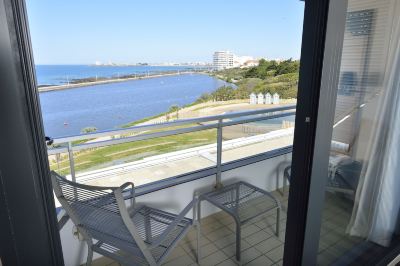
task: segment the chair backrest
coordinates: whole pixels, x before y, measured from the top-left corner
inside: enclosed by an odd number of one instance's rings
[[[148,261],[151,265],[155,265],[155,260],[141,236],[139,231],[134,224],[125,204],[123,193],[126,188],[131,187],[126,192],[131,200],[131,204],[135,205],[135,195],[133,183],[126,183],[119,187],[102,187],[85,185],[70,181],[52,171],[51,176],[54,191],[59,201],[70,217],[74,224],[80,228],[87,241],[91,242],[93,238],[112,245],[126,251],[132,251],[137,255]],[[132,210],[136,206],[131,206]]]
[[[351,188],[355,191],[356,191],[361,173],[362,169],[362,163],[361,163],[357,161],[352,161],[351,163],[345,164],[338,167],[337,170],[336,174]]]
[[[51,175],[54,191],[62,206],[70,217],[74,224],[80,228],[85,230],[89,237],[98,239],[108,235],[123,241],[134,242],[134,241],[121,216],[121,211],[116,196],[115,190],[120,189],[120,187],[99,187],[80,184],[70,181],[59,175],[53,171]],[[129,192],[134,199],[134,188],[132,183],[132,190]]]

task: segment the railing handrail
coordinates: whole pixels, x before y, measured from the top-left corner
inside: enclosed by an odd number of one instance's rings
[[[107,136],[118,135],[138,132],[156,129],[166,128],[188,124],[202,123],[227,119],[239,117],[243,117],[255,115],[281,111],[285,111],[295,109],[296,105],[295,104],[291,104],[285,106],[272,108],[268,108],[256,110],[241,112],[234,112],[225,114],[210,116],[188,119],[184,119],[168,122],[157,124],[153,124],[134,126],[128,128],[107,130],[99,131],[94,133],[90,133],[54,138],[54,144],[59,144],[77,141],[94,139]]]
[[[237,120],[239,121],[218,122],[204,125],[188,127],[183,128],[157,132],[137,135],[133,136],[113,139],[80,144],[68,147],[61,147],[47,150],[49,155],[71,151],[76,151],[93,148],[97,148],[105,146],[121,144],[129,142],[132,142],[157,138],[171,136],[181,134],[189,133],[204,130],[211,129],[215,129],[219,127],[223,128],[223,127],[246,123],[256,122],[263,120],[267,120],[295,115],[295,112],[286,112],[281,114],[265,116],[247,119]],[[68,142],[70,144],[72,143]]]

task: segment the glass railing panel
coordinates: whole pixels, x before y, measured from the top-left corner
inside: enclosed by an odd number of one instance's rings
[[[48,155],[49,166],[51,170],[55,171],[65,176],[70,175],[71,175],[71,170],[69,156],[68,152],[62,152],[58,153],[52,153]]]
[[[293,143],[294,122],[295,116],[293,115],[282,117],[228,126],[223,128],[223,144],[222,159],[223,163],[245,158],[292,145]]]
[[[83,183],[102,186],[119,185],[125,182],[134,182],[137,186],[171,177],[188,173],[210,167],[215,166],[215,161],[212,157],[216,149],[216,129],[207,129],[194,132],[135,141],[129,141],[124,143],[109,145],[101,143],[105,138],[93,139],[87,142],[83,141],[79,144],[73,147],[74,167],[77,181]],[[71,175],[69,156],[60,156],[58,161],[53,163],[55,171],[63,175]],[[120,139],[125,140],[123,136],[113,137],[106,138],[108,140],[115,140]],[[159,133],[162,131],[158,130],[153,132],[149,131],[143,134]],[[90,145],[87,149],[79,145]],[[125,137],[126,138],[132,137],[132,134]],[[139,133],[134,136],[140,136]]]

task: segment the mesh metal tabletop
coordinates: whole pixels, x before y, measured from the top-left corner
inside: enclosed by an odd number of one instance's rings
[[[201,201],[206,201],[218,207],[229,214],[234,218],[236,225],[236,259],[240,262],[241,252],[241,225],[256,217],[266,213],[267,212],[275,210],[277,211],[276,219],[276,233],[279,237],[279,231],[280,209],[281,209],[280,202],[270,193],[246,182],[241,181],[204,194],[199,195],[198,212],[197,218],[198,220],[198,241],[201,236],[200,231],[201,209]],[[200,242],[198,243],[198,257],[201,258]]]
[[[273,196],[269,192],[265,191],[246,182],[241,181],[224,187],[218,190],[209,192],[200,196],[200,200],[206,200],[234,216],[236,216],[240,223],[244,223],[257,216],[280,207],[279,201]]]

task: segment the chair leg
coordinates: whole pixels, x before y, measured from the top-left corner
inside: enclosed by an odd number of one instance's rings
[[[277,212],[276,227],[276,234],[279,239],[280,224],[280,207],[277,208]]]
[[[199,265],[200,264],[201,254],[201,220],[200,222],[201,216],[201,204],[200,200],[197,204],[197,221],[196,225],[197,237],[197,252],[196,261]]]
[[[89,266],[92,264],[93,255],[93,251],[91,247],[91,246],[88,245],[88,252],[86,265]]]
[[[197,252],[196,261],[199,265],[200,263],[200,259],[201,245],[200,247],[201,239],[201,234],[200,223],[198,220],[196,228],[197,232]]]
[[[151,243],[152,239],[151,225],[150,212],[151,211],[147,210],[145,212],[145,224],[144,222],[145,228],[145,237],[147,242]]]
[[[287,179],[284,175],[283,178],[283,188],[282,186],[283,197],[285,194],[285,190],[287,186],[288,182],[287,183]]]

